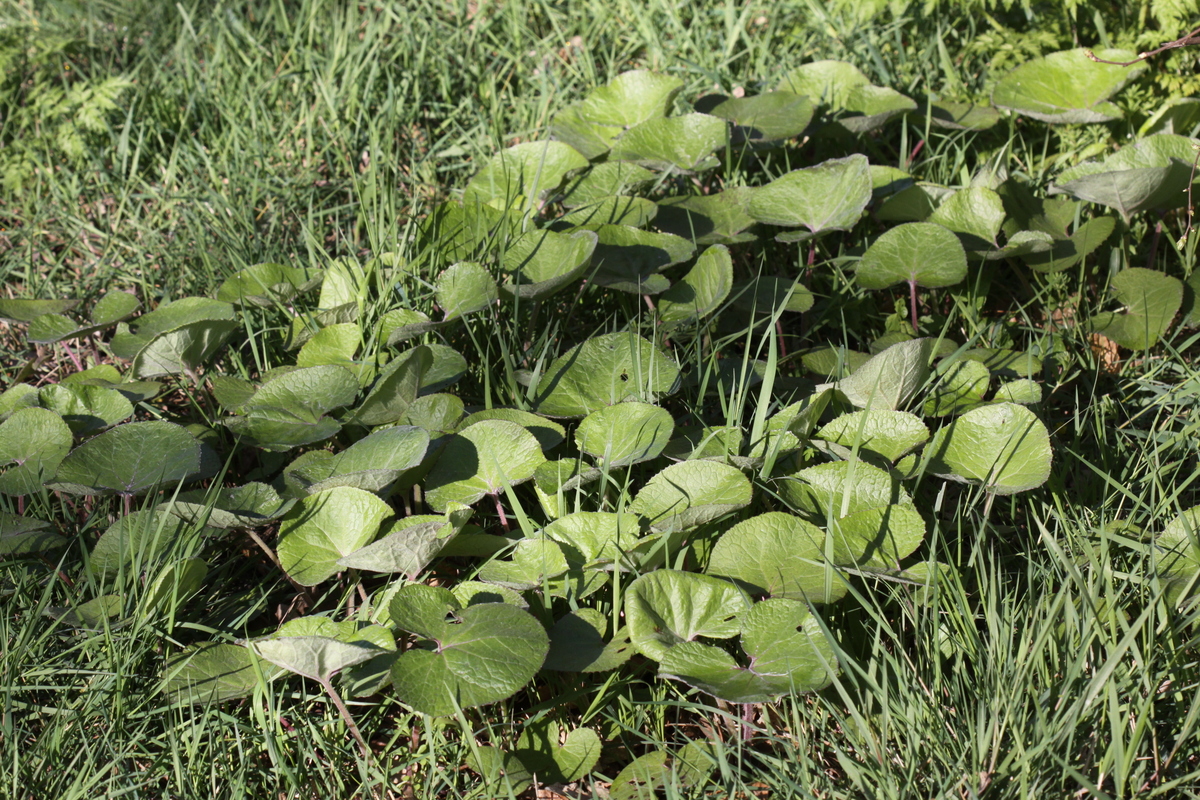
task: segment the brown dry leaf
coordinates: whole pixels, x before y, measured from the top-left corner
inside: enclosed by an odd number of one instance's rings
[[[1110,374],[1119,371],[1121,364],[1121,360],[1117,343],[1102,334],[1094,333],[1089,336],[1089,340],[1092,350],[1099,362],[1102,371]]]

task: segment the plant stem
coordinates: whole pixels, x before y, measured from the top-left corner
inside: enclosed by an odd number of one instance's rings
[[[911,322],[914,334],[918,333],[917,287],[915,278],[908,281],[910,292],[910,304]]]
[[[369,762],[371,757],[370,750],[356,723],[329,678],[323,677],[318,680],[321,685],[336,707],[353,737],[358,744],[364,759]]]

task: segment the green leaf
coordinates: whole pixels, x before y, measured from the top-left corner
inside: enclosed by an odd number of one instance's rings
[[[237,328],[235,308],[230,304],[204,297],[185,297],[170,303],[163,304],[153,311],[139,317],[132,323],[133,333],[123,326],[114,335],[111,345],[114,354],[123,359],[133,359],[158,336],[199,324],[202,330],[205,323],[213,323],[217,331],[227,335]],[[197,339],[203,340],[204,336],[196,335]]]
[[[32,556],[51,551],[67,546],[71,541],[53,531],[49,523],[26,516],[21,516],[0,511],[0,558]]]
[[[817,621],[803,603],[784,599],[772,599],[758,603],[745,614],[742,643],[749,660],[749,666],[741,666],[723,650],[697,642],[684,643],[668,650],[660,665],[660,674],[677,679],[728,702],[743,703],[770,702],[782,695],[817,690],[830,683],[837,663],[831,645]]]
[[[1193,140],[1180,136],[1159,134],[1126,146],[1102,162],[1086,162],[1062,172],[1047,192],[1052,195],[1066,194],[1076,198],[1105,205],[1116,210],[1127,223],[1134,214],[1149,209],[1170,209],[1183,205],[1186,201],[1196,151],[1192,147]]]
[[[98,300],[93,308],[90,323],[81,325],[66,317],[58,314],[47,314],[36,317],[29,325],[27,337],[30,342],[41,344],[48,344],[88,335],[112,326],[132,315],[141,304],[134,295],[120,291],[110,291]]]
[[[219,529],[260,527],[283,515],[291,506],[294,501],[282,499],[272,486],[263,483],[251,482],[242,486],[229,488],[215,486],[206,491],[182,492],[170,507],[171,512],[193,524],[200,523]]]
[[[963,103],[944,100],[930,100],[925,114],[933,126],[953,130],[966,130],[977,131],[989,129],[997,124],[1001,117],[1000,111],[990,105],[979,105],[972,103]]]
[[[604,198],[590,204],[580,206],[558,218],[554,223],[555,229],[568,229],[578,227],[597,228],[602,225],[613,224],[641,228],[650,223],[657,215],[658,207],[653,201],[642,197],[613,196]]]
[[[693,113],[672,117],[653,119],[637,124],[623,133],[615,142],[609,155],[611,159],[631,161],[656,170],[676,169],[687,172],[706,168],[716,164],[708,159],[712,152],[726,145],[728,134],[728,124],[719,118],[704,114]]]
[[[455,395],[438,393],[423,396],[416,398],[397,421],[398,425],[409,425],[419,427],[429,432],[432,438],[454,432],[463,416],[464,406],[461,400]]]
[[[140,379],[183,373],[194,376],[197,368],[209,361],[241,325],[237,320],[202,320],[185,324],[157,335],[139,350],[130,368],[130,375]]]
[[[605,153],[625,130],[648,120],[664,117],[683,85],[679,78],[656,74],[642,69],[623,73],[612,80],[605,86],[591,92],[583,101],[570,105],[558,112],[551,124],[551,132],[555,138],[570,144],[590,160]]]
[[[1030,377],[1038,375],[1043,370],[1043,364],[1041,359],[1029,352],[989,348],[974,348],[957,353],[953,361],[964,360],[976,361],[982,364],[991,372],[1011,377]],[[947,359],[943,364],[951,360]]]
[[[513,241],[504,253],[500,267],[510,276],[500,285],[500,291],[506,300],[538,300],[549,296],[581,278],[589,268],[598,240],[597,235],[590,231],[578,231],[567,234],[544,230],[529,232]]]
[[[575,435],[575,441],[581,451],[602,461],[610,468],[622,467],[656,458],[667,444],[674,429],[674,422],[669,413],[660,407],[638,402],[629,402],[606,407],[593,412],[580,423]]]
[[[10,386],[0,393],[0,421],[6,420],[17,411],[23,408],[38,407],[39,403],[39,390],[28,384],[19,383]]]
[[[425,430],[411,426],[395,426],[374,432],[334,456],[289,472],[289,484],[294,485],[305,494],[313,494],[340,486],[350,486],[383,495],[387,494],[403,473],[421,463],[429,446],[430,436]]]
[[[324,616],[308,616],[294,619],[284,624],[275,635],[250,642],[250,647],[261,657],[285,670],[326,683],[334,674],[375,657],[385,651],[396,649],[391,633],[379,626],[361,626],[354,621],[337,622]]]
[[[1068,238],[1054,241],[1050,249],[1024,254],[1020,258],[1034,271],[1044,273],[1062,272],[1073,267],[1097,249],[1111,236],[1117,222],[1112,216],[1101,216],[1084,223]]]
[[[950,286],[961,282],[966,276],[967,267],[966,254],[958,238],[947,228],[931,223],[914,222],[903,224],[886,232],[872,243],[856,267],[856,280],[866,289],[882,289],[901,282],[910,282],[922,287],[931,288]]]
[[[864,133],[878,127],[894,116],[917,108],[915,102],[894,90],[871,85],[865,75],[852,65],[842,61],[822,60],[803,65],[790,72],[777,87],[811,98],[813,102],[834,110],[838,125],[853,133]]]
[[[35,407],[19,409],[0,425],[0,494],[12,496],[24,496],[41,490],[43,485],[54,477],[60,463],[70,451],[73,440],[71,431],[61,418],[52,411]]]
[[[169,514],[165,508],[152,510],[136,511],[122,517],[112,524],[98,540],[90,555],[89,564],[92,574],[99,577],[114,578],[123,570],[135,567],[145,570],[170,550],[195,527],[191,523]]]
[[[115,390],[92,386],[61,383],[43,387],[39,393],[39,401],[42,407],[61,417],[75,435],[87,436],[108,428],[132,416],[135,410],[129,400]]]
[[[200,470],[201,447],[199,442],[182,427],[165,421],[151,421],[130,423],[116,427],[89,440],[73,450],[61,463],[50,488],[74,494],[95,495],[119,494],[136,495],[197,476]]]
[[[894,475],[863,461],[838,461],[805,468],[777,482],[779,495],[793,510],[815,524],[821,525],[864,509],[912,502]]]
[[[1183,283],[1178,279],[1153,270],[1135,267],[1123,270],[1112,279],[1111,287],[1118,300],[1125,306],[1124,312],[1104,312],[1092,318],[1090,322],[1093,331],[1108,337],[1122,347],[1140,350],[1152,347],[1169,327],[1183,300]]]
[[[852,405],[861,408],[883,408],[896,410],[904,406],[926,382],[930,373],[930,362],[935,353],[936,343],[933,339],[924,338],[901,342],[891,346],[871,358],[859,367],[849,376],[837,382],[836,387]]]
[[[325,416],[329,411],[351,404],[358,394],[359,384],[353,372],[339,365],[324,365],[290,370],[271,377],[238,409],[245,415],[221,420],[232,432],[249,436],[258,447],[269,450],[284,450],[322,440],[335,434],[342,426],[335,420]]]
[[[247,304],[267,308],[279,307],[292,302],[295,298],[320,284],[324,276],[316,270],[303,268],[292,268],[276,263],[260,263],[241,270],[223,282],[216,292],[216,299],[231,304]]]
[[[418,311],[406,309],[398,309],[387,312],[380,318],[379,327],[379,339],[386,343],[388,347],[393,347],[403,342],[439,327],[443,323],[431,321],[427,315]]]
[[[988,491],[1002,495],[1014,494],[1040,486],[1049,476],[1052,454],[1048,431],[1040,420],[1028,409],[1012,403],[999,403],[978,408],[968,412],[937,432],[925,451],[930,454],[927,470],[944,478],[981,485]]]
[[[970,359],[961,359],[947,365],[943,375],[934,389],[926,398],[923,409],[924,413],[929,416],[944,416],[969,410],[981,404],[989,388],[990,374],[986,366],[978,361]]]
[[[519,144],[499,152],[475,174],[466,187],[464,202],[469,203],[477,200],[496,208],[522,212],[534,209],[542,197],[559,186],[570,172],[588,167],[588,160],[567,143],[546,140]]]
[[[459,352],[448,346],[437,344],[423,345],[428,348],[432,355],[432,362],[422,375],[420,388],[421,394],[428,394],[438,392],[452,385],[465,376],[468,370],[468,365],[466,360]]]
[[[26,323],[31,322],[37,317],[48,314],[61,315],[79,305],[80,299],[35,299],[13,298],[0,298],[0,319],[17,323]]]
[[[269,681],[282,671],[272,664],[266,664],[256,669],[255,656],[248,647],[216,642],[204,642],[187,648],[167,659],[161,690],[175,701],[190,704],[203,704],[216,703],[249,695],[263,681]]]
[[[518,424],[534,435],[544,452],[548,452],[565,440],[566,434],[565,429],[557,423],[532,413],[513,408],[494,408],[478,411],[468,416],[457,426],[460,430],[482,421],[490,419],[504,420]]]
[[[609,161],[593,165],[591,169],[569,182],[563,192],[563,205],[568,208],[577,208],[597,203],[613,197],[639,193],[657,179],[656,173],[631,163],[622,161]]]
[[[435,296],[445,315],[443,321],[446,322],[478,312],[496,301],[498,294],[496,284],[489,273],[479,264],[472,262],[459,262],[451,266],[438,277],[435,286]]]
[[[574,347],[553,361],[539,382],[535,401],[538,413],[553,417],[583,417],[600,408],[630,401],[653,402],[657,396],[671,392],[680,373],[677,365],[649,342],[631,331],[598,336]]]
[[[820,438],[852,450],[857,448],[879,454],[888,461],[893,463],[928,440],[931,434],[928,429],[914,414],[886,409],[872,409],[841,415],[820,429],[816,435]]]
[[[461,608],[446,590],[432,593],[418,590],[431,588],[411,584],[400,590],[391,602],[393,623],[425,639],[399,657],[392,668],[393,685],[398,699],[419,713],[437,716],[454,714],[458,710],[505,700],[532,679],[545,660],[549,645],[547,633],[533,616],[517,607],[503,603],[487,603]]]
[[[773,315],[781,308],[787,312],[802,313],[812,308],[815,299],[810,291],[799,283],[799,278],[792,280],[775,276],[759,276],[753,279],[733,283],[731,293],[734,306],[757,315]]]
[[[563,739],[558,723],[546,718],[527,722],[517,743],[515,754],[525,766],[545,783],[564,784],[576,782],[587,776],[597,764],[601,750],[600,737],[590,728],[577,728]]]
[[[208,565],[201,557],[192,557],[179,559],[166,565],[151,582],[143,601],[143,618],[152,621],[158,616],[173,617],[179,613],[189,599],[201,590],[208,573]]]
[[[661,750],[655,750],[636,758],[624,767],[613,780],[609,788],[609,800],[650,800],[661,796],[659,790],[666,785],[671,776],[671,772],[667,765],[669,755]]]
[[[807,228],[809,232],[788,241],[799,241],[836,230],[849,230],[857,223],[871,197],[871,178],[867,158],[859,153],[845,158],[828,160],[816,166],[792,171],[756,190],[750,196],[748,214],[758,221],[778,226]]]
[[[551,539],[523,539],[517,543],[509,560],[491,560],[479,570],[480,580],[520,591],[542,588],[548,582],[566,573],[569,566],[559,545]]]
[[[1155,541],[1156,547],[1166,552],[1159,553],[1156,572],[1167,582],[1167,596],[1170,602],[1182,604],[1184,600],[1194,602],[1200,583],[1200,506],[1187,509],[1169,523]]]
[[[441,551],[457,531],[448,519],[442,518],[413,524],[412,517],[395,522],[386,530],[381,538],[339,559],[338,566],[374,572],[403,574],[410,580],[415,580],[425,568]]]
[[[928,222],[943,226],[958,235],[963,246],[974,251],[990,251],[998,246],[998,236],[1005,219],[1004,203],[997,191],[984,187],[970,187],[959,191],[944,200],[928,218]]]
[[[752,499],[753,491],[749,480],[735,467],[712,461],[695,460],[674,464],[654,475],[638,493],[628,510],[648,520],[654,529],[664,532],[682,530],[708,522],[748,505]]]
[[[285,572],[294,580],[304,586],[315,586],[340,571],[339,559],[363,547],[375,538],[381,522],[393,513],[389,506],[373,494],[352,487],[338,487],[305,497],[285,516],[281,525],[278,546],[278,557]]]
[[[704,98],[696,109],[731,122],[734,126],[731,135],[734,145],[746,142],[756,145],[771,143],[799,136],[808,127],[813,115],[813,103],[809,98],[787,91],[774,91],[751,97],[733,98],[722,97]]]
[[[362,344],[363,333],[361,327],[356,323],[340,323],[324,327],[310,338],[302,347],[296,357],[296,365],[300,368],[328,365],[338,365],[346,367],[358,373],[361,366],[353,363],[353,359]]]
[[[417,398],[425,375],[433,363],[433,352],[428,346],[418,346],[395,358],[384,368],[370,392],[353,414],[352,418],[356,423],[367,426],[382,425],[399,421]]]
[[[1024,405],[1028,405],[1040,403],[1043,397],[1041,385],[1034,381],[1026,379],[1017,379],[998,386],[994,398],[996,402],[1010,402]]]
[[[494,242],[505,238],[520,218],[519,214],[509,214],[507,210],[490,206],[479,193],[465,197],[463,202],[452,200],[437,206],[427,218],[421,228],[422,246],[439,257],[439,263],[445,264],[481,258],[490,253]]]
[[[449,439],[426,479],[425,486],[426,503],[440,512],[453,502],[469,505],[488,494],[494,494],[532,478],[536,469],[545,459],[537,439],[526,429],[515,423],[502,420],[485,420],[463,429]]]
[[[625,629],[621,629],[609,640],[604,639],[607,623],[603,614],[592,608],[584,607],[561,617],[549,631],[550,645],[545,664],[545,669],[568,672],[604,672],[613,670],[625,663],[635,653]]]
[[[695,573],[664,569],[659,569],[639,577],[627,588],[625,596],[625,615],[633,646],[643,655],[660,662],[671,648],[698,638],[729,639],[740,634],[740,616],[752,606],[745,594],[730,582]]]
[[[1027,61],[1002,77],[993,91],[992,101],[995,106],[1049,123],[1083,123],[1106,122],[1122,118],[1121,109],[1106,100],[1147,69],[1143,62],[1129,67],[1092,62],[1085,54],[1085,50],[1083,48],[1053,53]],[[1124,62],[1135,60],[1136,54],[1128,51],[1111,49],[1099,49],[1094,52],[1102,60]]]
[[[718,539],[711,553],[707,570],[709,574],[738,583],[751,594],[790,598],[815,603],[833,602],[846,594],[845,581],[825,559],[825,533],[814,525],[798,517],[782,512],[767,512],[738,523]]]
[[[753,232],[746,231],[757,221],[744,210],[754,189],[740,187],[713,194],[663,198],[658,201],[658,212],[653,225],[661,231],[691,240],[698,246],[714,244],[735,244],[757,239]]]
[[[671,283],[659,272],[693,257],[695,247],[691,241],[671,234],[644,231],[626,226],[606,225],[597,229],[598,241],[592,258],[593,270],[590,280],[598,285],[634,294],[657,294],[666,290]]]
[[[732,288],[732,260],[726,247],[722,245],[713,245],[704,251],[687,275],[664,292],[659,301],[658,311],[660,321],[669,324],[683,324],[696,322],[715,312],[728,296]]]
[[[829,535],[833,549],[833,560],[837,565],[881,569],[897,569],[902,559],[911,554],[924,540],[926,529],[924,520],[914,506],[909,504],[893,504],[861,509],[831,522]]]

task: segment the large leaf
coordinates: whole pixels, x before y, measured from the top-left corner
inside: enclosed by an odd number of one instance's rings
[[[854,406],[861,408],[901,409],[925,383],[930,373],[930,362],[936,351],[936,340],[925,338],[901,342],[891,346],[872,357],[849,376],[838,381],[836,386]]]
[[[577,178],[570,181],[563,191],[563,205],[568,208],[576,208],[596,203],[617,196],[623,196],[639,192],[652,183],[658,176],[653,172],[629,162],[617,161],[609,161],[597,164]]]
[[[61,417],[75,435],[83,437],[91,435],[131,417],[134,412],[133,404],[121,393],[109,388],[63,382],[43,387],[39,393],[39,402],[42,407]]]
[[[282,671],[271,663],[255,665],[256,656],[249,648],[238,645],[215,642],[204,642],[187,648],[167,660],[162,687],[164,692],[174,700],[186,703],[215,703],[248,695],[263,681],[269,681]]]
[[[546,140],[519,144],[498,153],[474,175],[468,184],[464,198],[464,204],[478,201],[500,209],[523,211],[534,209],[544,194],[557,188],[569,173],[588,166],[588,160],[583,155],[566,143]]]
[[[0,495],[21,496],[40,491],[44,483],[53,478],[62,460],[67,456],[73,442],[71,430],[56,413],[42,408],[30,407],[18,410],[0,425]]]
[[[203,522],[212,527],[222,529],[260,527],[283,515],[295,501],[282,499],[271,485],[251,481],[243,486],[227,488],[214,486],[207,491],[182,492],[171,506],[171,512],[192,523]]]
[[[385,495],[404,472],[420,464],[429,445],[430,437],[425,430],[412,426],[395,426],[375,432],[335,455],[289,473],[289,484],[296,484],[304,494],[313,494],[339,486],[350,486]]]
[[[821,60],[802,65],[787,74],[777,88],[809,97],[814,103],[830,108],[839,126],[853,133],[865,133],[878,127],[896,115],[915,110],[917,106],[914,101],[892,89],[871,85],[865,75],[851,64],[839,61]]]
[[[914,222],[901,225],[886,232],[872,243],[856,267],[856,281],[866,289],[883,289],[900,282],[904,282],[928,288],[951,286],[960,282],[966,277],[967,266],[966,253],[958,238],[950,230],[937,224]]]
[[[839,159],[831,159],[813,167],[795,170],[754,191],[749,200],[748,214],[758,221],[786,227],[804,227],[809,231],[799,237],[789,236],[788,241],[796,241],[836,230],[849,230],[857,223],[871,197],[872,186],[868,162],[865,156],[857,154]]]
[[[698,110],[726,120],[733,124],[731,137],[734,144],[749,143],[753,145],[763,145],[798,136],[808,127],[813,115],[813,103],[809,98],[787,91],[774,91],[751,97],[732,98],[720,96],[706,97],[696,104]]]
[[[1181,136],[1159,134],[1126,146],[1102,162],[1085,162],[1062,172],[1048,194],[1066,194],[1079,199],[1102,204],[1115,209],[1127,223],[1133,215],[1147,209],[1171,209],[1186,203],[1188,185],[1192,178],[1192,166],[1195,156],[1192,140]]]
[[[756,238],[755,233],[745,230],[755,224],[756,220],[744,210],[753,189],[742,187],[735,187],[718,193],[706,195],[692,195],[665,198],[659,201],[654,227],[661,231],[692,240],[696,245],[731,244],[752,241]]]
[[[1147,68],[1143,62],[1129,67],[1092,62],[1081,48],[1051,54],[1025,62],[1002,77],[993,92],[992,101],[995,106],[1051,123],[1084,123],[1105,122],[1121,118],[1121,110],[1107,100]],[[1098,58],[1109,61],[1128,62],[1136,59],[1136,53],[1111,48],[1094,51]]]
[[[64,547],[71,542],[53,530],[49,523],[27,516],[21,516],[0,511],[0,558],[37,555]]]
[[[194,377],[197,368],[209,361],[241,325],[237,320],[202,320],[186,324],[157,335],[138,352],[132,363],[130,372],[133,377],[141,379],[183,373]]]
[[[480,569],[479,579],[518,591],[525,591],[541,588],[568,571],[569,565],[559,545],[551,539],[521,539],[508,559],[492,559]],[[558,594],[554,587],[549,586],[550,594]]]
[[[550,417],[582,417],[603,407],[629,401],[653,402],[656,396],[672,391],[679,374],[678,366],[649,342],[632,332],[622,332],[594,337],[573,348],[552,362],[538,384],[536,397],[537,411]]]
[[[680,116],[648,120],[629,129],[616,140],[608,157],[613,159],[630,161],[658,170],[675,169],[685,171],[698,170],[716,163],[708,159],[713,151],[725,145],[729,133],[726,122],[716,117],[704,114],[686,114]]]
[[[460,430],[482,421],[490,419],[504,420],[515,423],[525,428],[536,437],[543,450],[547,452],[554,448],[565,440],[566,432],[562,425],[533,413],[513,408],[493,408],[475,412],[462,420],[458,427]]]
[[[560,725],[549,718],[527,722],[517,743],[515,754],[528,769],[546,783],[567,784],[583,779],[595,767],[601,753],[601,741],[597,734],[589,728],[577,728],[565,737],[561,736]]]
[[[36,317],[29,325],[27,336],[30,342],[41,344],[48,344],[83,336],[111,327],[119,322],[132,316],[141,304],[133,294],[120,291],[110,291],[98,300],[92,310],[90,322],[81,324],[60,314],[54,313],[46,314]]]
[[[75,494],[96,495],[118,494],[136,495],[197,476],[201,467],[201,445],[189,432],[180,426],[164,421],[130,423],[116,427],[85,442],[70,453],[60,464],[51,488]]]
[[[17,298],[0,298],[0,319],[18,323],[27,323],[42,315],[50,314],[61,315],[79,305],[80,299],[39,299]]]
[[[865,509],[897,504],[908,504],[911,500],[894,475],[863,461],[839,461],[820,464],[803,469],[777,482],[779,495],[791,508],[815,524],[822,525]]]
[[[349,487],[338,487],[305,497],[283,518],[277,550],[281,566],[292,579],[304,586],[315,586],[341,570],[339,559],[361,548],[374,539],[383,520],[392,515],[392,509],[372,493]]]
[[[990,492],[1003,495],[1013,494],[1040,486],[1049,476],[1053,452],[1046,427],[1032,412],[1022,406],[1010,403],[998,403],[969,411],[936,433],[926,450],[930,455],[927,470],[942,477],[981,485]]]
[[[475,262],[460,262],[451,266],[440,275],[436,282],[435,291],[438,304],[445,314],[444,321],[449,321],[478,312],[494,302],[498,297],[498,291],[495,283],[488,271]]]
[[[1090,322],[1093,331],[1108,337],[1121,346],[1131,349],[1146,349],[1152,347],[1167,329],[1183,301],[1183,283],[1178,279],[1153,270],[1135,267],[1123,270],[1112,279],[1111,287],[1118,300],[1126,307],[1123,313],[1106,312],[1093,317]]]
[[[927,441],[930,436],[929,430],[915,415],[895,410],[877,408],[841,415],[823,427],[815,434],[820,438],[852,450],[858,449],[879,454],[889,462],[894,462]]]
[[[626,466],[658,457],[669,440],[674,429],[674,422],[670,414],[660,407],[636,402],[605,407],[593,412],[580,423],[575,435],[575,440],[581,451],[597,458],[611,468]]]
[[[698,637],[726,639],[739,635],[741,622],[739,618],[751,605],[745,594],[732,583],[696,573],[660,569],[641,576],[628,586],[625,596],[625,615],[633,645],[641,654],[660,661],[672,647],[684,642],[695,641]]]
[[[645,231],[627,226],[605,225],[597,229],[598,241],[592,260],[594,268],[590,279],[598,285],[636,294],[657,294],[666,290],[670,283],[660,272],[673,265],[690,259],[696,249],[691,241],[671,234]]]
[[[715,312],[729,295],[733,283],[732,262],[728,249],[722,245],[713,245],[704,251],[688,274],[661,295],[658,308],[659,318],[663,323],[675,325],[696,322]]]
[[[542,536],[555,541],[560,545],[566,558],[573,568],[584,569],[621,569],[624,565],[626,555],[634,551],[639,541],[640,533],[638,518],[635,514],[621,513],[580,511],[566,515],[552,522],[542,530]]]
[[[633,655],[634,651],[626,630],[622,628],[610,639],[605,638],[607,623],[603,614],[592,608],[585,607],[565,615],[556,622],[549,632],[550,646],[545,665],[545,669],[570,672],[605,672],[619,667]]]
[[[664,117],[683,84],[679,78],[638,70],[620,74],[605,86],[593,91],[581,102],[570,105],[558,112],[551,125],[551,133],[558,139],[570,144],[589,159],[593,159],[605,153],[625,130],[648,120]]]
[[[236,312],[231,304],[204,297],[185,297],[173,302],[161,305],[153,311],[142,315],[132,322],[128,328],[122,326],[114,336],[111,344],[114,354],[124,359],[133,359],[158,336],[197,324],[214,323],[219,331],[230,332],[238,326],[226,324],[236,321]]]
[[[998,238],[1005,216],[1003,200],[997,192],[990,188],[980,186],[962,189],[944,200],[928,218],[928,222],[943,226],[957,234],[964,247],[976,252],[988,252],[998,247]]]
[[[174,516],[161,509],[136,511],[120,518],[107,529],[97,542],[90,555],[89,565],[93,575],[111,578],[117,576],[125,568],[137,566],[144,570],[165,554],[194,527],[191,523]]]
[[[687,529],[715,519],[749,504],[753,494],[749,480],[735,467],[713,461],[695,460],[674,464],[657,473],[637,494],[628,510],[645,518],[654,529],[661,531],[673,531]]]
[[[544,661],[549,647],[548,636],[540,623],[525,610],[503,603],[485,603],[464,607],[445,589],[428,591],[431,587],[412,585],[400,589],[391,601],[391,615],[396,625],[417,635],[422,640],[398,658],[392,669],[394,689],[400,700],[420,713],[431,715],[452,715],[459,709],[482,705],[506,699],[532,679]]]
[[[844,580],[825,558],[825,533],[818,527],[796,516],[781,512],[768,512],[740,522],[722,535],[713,548],[707,570],[709,574],[736,582],[752,594],[796,599],[814,603],[830,602],[844,596],[846,589]]]
[[[240,408],[242,415],[222,420],[223,424],[235,433],[248,436],[258,447],[269,450],[284,450],[322,440],[335,434],[340,428],[340,422],[324,415],[330,411],[351,404],[357,396],[359,389],[358,379],[350,370],[338,365],[325,365],[291,370],[270,377]]]
[[[379,626],[361,626],[353,620],[338,622],[323,616],[308,616],[291,620],[283,625],[273,636],[255,640],[249,644],[260,657],[286,670],[322,682],[328,682],[333,675],[349,667],[359,664],[395,648],[394,640],[390,632]]]
[[[698,642],[687,642],[670,648],[661,659],[660,674],[677,679],[728,702],[741,703],[769,702],[782,695],[819,689],[829,683],[836,669],[836,662],[831,645],[818,622],[803,603],[784,599],[771,599],[757,604],[745,614],[743,620],[742,645],[748,658],[748,666],[739,664],[724,650]]]
[[[443,511],[453,502],[469,505],[488,494],[497,494],[512,486],[533,478],[536,468],[546,460],[539,442],[528,430],[513,422],[493,419],[479,422],[463,429],[448,440],[425,482],[426,501],[436,510]]]
[[[1200,506],[1187,509],[1165,526],[1155,543],[1161,550],[1156,571],[1167,583],[1167,596],[1171,602],[1181,603],[1194,600],[1200,589]]]
[[[529,231],[511,243],[505,251],[501,262],[502,268],[510,277],[500,285],[500,293],[508,300],[538,300],[551,295],[583,276],[590,265],[598,240],[597,234],[591,231],[578,231],[566,234],[545,230]]]
[[[318,270],[303,268],[293,268],[277,263],[260,263],[240,270],[222,283],[215,294],[218,300],[233,304],[247,304],[267,308],[278,307],[291,302],[298,296],[318,286],[324,277]]]
[[[424,376],[433,363],[433,353],[428,346],[419,346],[392,360],[382,371],[374,386],[354,413],[353,418],[357,423],[368,426],[382,425],[398,421],[416,399],[420,391]]]
[[[457,531],[451,520],[444,517],[424,518],[421,522],[408,517],[393,523],[381,538],[341,558],[338,562],[340,566],[374,572],[403,574],[410,580],[415,580],[429,563],[437,556]]]

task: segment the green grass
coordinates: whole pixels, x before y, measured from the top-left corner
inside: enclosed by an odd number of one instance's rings
[[[135,573],[103,586],[79,562],[118,509],[104,501],[72,504],[50,493],[30,500],[30,511],[59,519],[76,542],[59,562],[31,559],[0,564],[0,797],[506,797],[461,768],[477,744],[511,741],[530,714],[595,728],[607,746],[597,773],[610,779],[634,756],[699,738],[716,744],[712,795],[833,798],[1200,797],[1200,659],[1196,623],[1165,602],[1149,537],[1196,500],[1196,343],[1184,329],[1149,354],[1106,372],[1083,335],[1068,329],[1059,341],[1060,382],[1047,385],[1043,415],[1054,436],[1056,468],[1046,487],[986,506],[981,492],[954,485],[928,490],[935,512],[925,549],[956,572],[922,599],[895,585],[856,585],[851,600],[822,609],[823,623],[836,634],[841,675],[822,692],[742,710],[635,668],[590,683],[551,677],[545,689],[572,698],[569,707],[529,688],[508,701],[435,724],[410,715],[394,700],[350,705],[376,756],[366,763],[318,685],[296,679],[265,684],[253,697],[208,708],[173,706],[156,689],[168,650],[219,632],[237,636],[286,611],[288,585],[256,571],[251,541],[221,542],[209,585],[239,587],[237,596],[204,595],[205,614],[172,626],[141,611],[149,592]],[[1031,27],[1020,14],[881,17],[867,25],[816,2],[679,4],[664,0],[344,3],[191,1],[182,3],[5,3],[0,10],[11,74],[4,87],[5,190],[0,194],[0,274],[14,296],[93,298],[112,287],[134,289],[147,303],[208,293],[239,268],[266,261],[316,265],[394,251],[417,262],[416,220],[464,184],[485,158],[503,146],[544,137],[554,111],[627,68],[646,67],[681,76],[688,99],[709,91],[768,87],[790,67],[819,58],[849,59],[877,82],[915,95],[984,96],[1008,63],[1072,43],[1064,20],[1052,15]],[[913,169],[923,180],[964,184],[996,154],[1040,183],[1050,180],[1050,154],[1125,136],[1122,126],[1045,131],[1010,119],[984,134],[937,132],[916,121],[897,123],[864,145],[873,162],[905,166],[922,140]],[[476,318],[454,344],[482,365],[562,352],[559,343],[635,323],[644,309],[631,302],[542,309],[543,319]],[[1018,338],[1053,346],[1045,329],[1051,308],[1086,317],[1095,301],[1098,278],[1081,272],[1002,297],[1003,324],[968,291],[943,297],[955,323],[985,345]],[[842,251],[821,244],[823,304],[807,319],[803,341],[863,345],[881,331],[888,301],[856,290]],[[103,129],[71,128],[87,145],[74,157],[54,133],[75,114],[32,113],[30,85],[68,86],[125,76]],[[6,386],[39,354],[34,378],[53,383],[70,367],[55,351],[29,351],[16,329],[0,327],[0,385]],[[250,345],[229,358],[231,370],[250,375],[289,361],[264,316],[247,315]],[[124,595],[126,625],[79,631],[49,614],[111,592]],[[512,375],[480,370],[465,391],[481,406],[519,403],[525,392]],[[798,251],[771,246],[746,257],[746,268],[804,269]],[[1116,250],[1114,266],[1145,265],[1148,225],[1140,221]],[[1165,238],[1153,266],[1190,275],[1195,251],[1176,252]],[[753,388],[743,397],[694,400],[736,420],[755,406]],[[734,333],[716,347],[766,358],[767,337]],[[204,406],[183,387],[168,414]],[[173,544],[181,557],[209,545],[194,537]],[[1113,37],[1136,26],[1120,14],[1106,23]],[[767,162],[773,175],[795,167],[785,152]],[[588,784],[578,796],[604,796]]]

